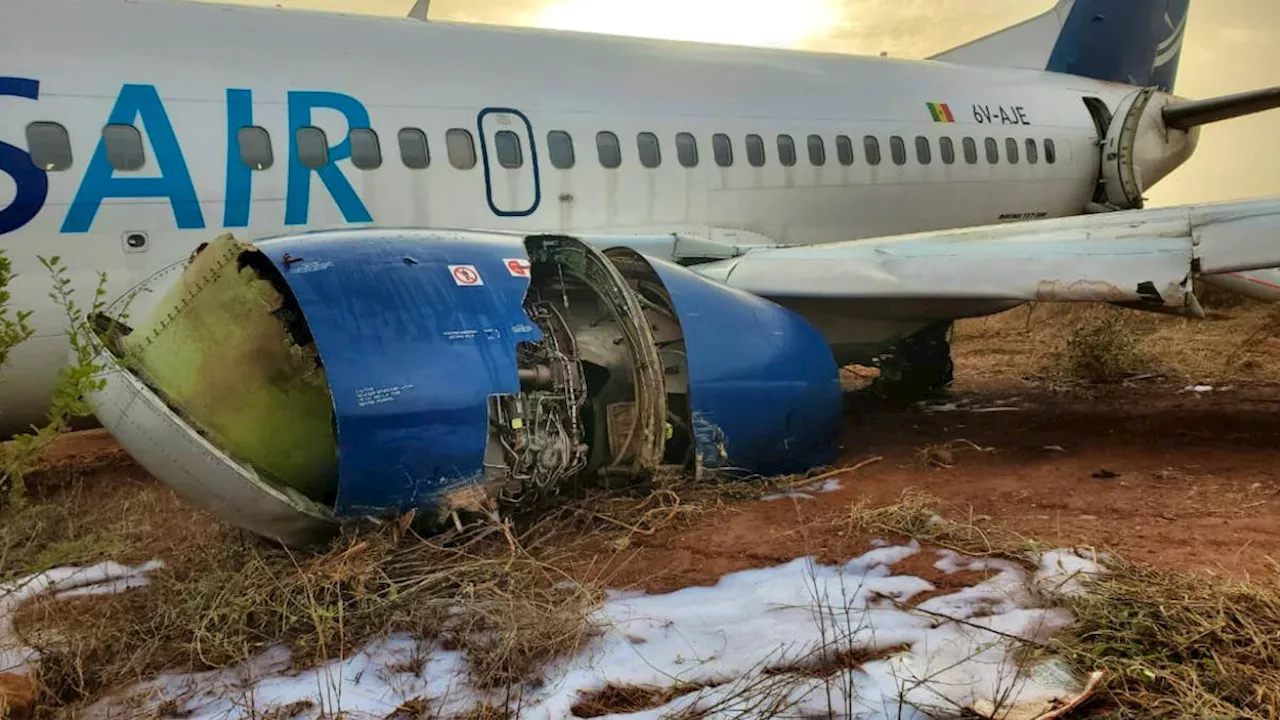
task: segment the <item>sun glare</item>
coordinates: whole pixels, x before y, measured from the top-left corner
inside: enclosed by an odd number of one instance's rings
[[[798,47],[829,34],[843,18],[837,0],[661,0],[551,0],[545,7],[533,13],[530,24],[536,27],[682,40],[757,46]]]

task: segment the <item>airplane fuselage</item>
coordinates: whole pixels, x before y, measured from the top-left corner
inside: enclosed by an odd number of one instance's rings
[[[40,0],[18,0],[4,10],[8,29],[0,75],[0,244],[18,272],[12,291],[19,307],[33,309],[38,335],[14,353],[1,385],[3,428],[38,420],[66,351],[65,320],[47,297],[50,282],[37,257],[59,255],[83,294],[105,270],[113,298],[225,230],[250,239],[287,231],[372,225],[616,234],[737,232],[740,242],[803,244],[1079,214],[1094,195],[1099,176],[1101,131],[1083,98],[1094,97],[1111,109],[1136,88],[1052,73],[506,28],[245,8],[151,3],[83,3],[75,22],[93,30],[50,52]]]

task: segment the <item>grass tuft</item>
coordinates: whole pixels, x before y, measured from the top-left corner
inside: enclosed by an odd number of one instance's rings
[[[1086,581],[1089,592],[1055,599],[1076,614],[1077,625],[1053,640],[1047,649],[1065,654],[1083,672],[1104,670],[1103,690],[1110,703],[1103,710],[1108,716],[1155,718],[1210,717],[1257,719],[1280,717],[1280,588],[1141,567],[1113,555],[1101,560],[1109,573]],[[878,508],[855,504],[844,522],[856,530],[906,536],[973,555],[999,556],[1025,564],[1048,547],[992,525],[987,518],[944,519],[939,513],[941,502],[917,491],[907,491],[896,505]]]
[[[1062,372],[1069,379],[1096,385],[1116,384],[1132,376],[1155,371],[1156,363],[1145,353],[1139,350],[1137,334],[1125,317],[1116,312],[1104,312],[1085,315],[1071,329],[1066,338],[1058,363]]]
[[[1063,640],[1081,662],[1092,662],[1108,673],[1110,691],[1124,710],[1141,710],[1145,717],[1201,717],[1280,718],[1280,595],[1274,589],[1247,583],[1223,581],[1118,563],[1104,581],[1092,583],[1092,592],[1070,603],[1079,620],[1078,637]]]

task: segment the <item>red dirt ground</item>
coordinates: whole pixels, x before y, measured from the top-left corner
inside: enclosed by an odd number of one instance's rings
[[[929,412],[919,409],[852,408],[843,434],[843,463],[850,465],[877,455],[883,459],[841,476],[841,489],[804,499],[740,502],[700,517],[689,527],[633,536],[626,551],[598,548],[596,569],[602,561],[612,584],[662,592],[691,584],[711,583],[726,572],[775,564],[808,554],[832,561],[867,550],[868,538],[842,531],[838,519],[862,496],[877,504],[891,504],[907,488],[921,489],[947,502],[955,513],[989,516],[1003,526],[1049,543],[1114,550],[1135,561],[1265,582],[1280,582],[1280,486],[1275,453],[1280,444],[1280,383],[1254,383],[1208,393],[1180,392],[1183,385],[1149,381],[1087,395],[969,384],[951,399],[977,408],[1002,403],[1019,409],[999,412]],[[76,468],[78,475],[108,476],[121,495],[136,492],[153,497],[135,507],[158,507],[183,518],[157,523],[166,535],[217,531],[212,519],[183,507],[128,460],[101,430],[65,437],[50,456],[50,464]],[[951,442],[950,467],[929,467],[923,448]]]
[[[1275,450],[1280,444],[1280,385],[1260,384],[1203,394],[1179,392],[1183,386],[1151,383],[1108,390],[1093,397],[978,387],[955,395],[981,408],[1004,400],[1019,410],[1002,412],[853,411],[843,433],[843,463],[850,465],[877,455],[883,459],[841,477],[841,490],[804,498],[742,503],[700,518],[693,528],[632,538],[632,548],[608,562],[614,582],[660,592],[717,579],[722,573],[774,564],[810,553],[831,561],[866,550],[868,538],[841,531],[838,519],[862,496],[877,504],[890,504],[911,487],[943,499],[955,513],[989,516],[1002,526],[1049,543],[1113,550],[1133,560],[1162,567],[1188,569],[1259,582],[1280,582],[1280,487]],[[922,449],[962,439],[991,450],[979,451],[964,443],[951,443],[951,467],[928,467]]]

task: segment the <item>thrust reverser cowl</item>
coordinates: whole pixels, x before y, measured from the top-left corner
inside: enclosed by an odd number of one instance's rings
[[[234,524],[292,545],[307,545],[345,522],[412,511],[430,524],[467,510],[482,512],[523,493],[553,491],[603,473],[641,478],[662,466],[767,474],[807,469],[833,460],[840,392],[835,364],[824,338],[802,318],[761,298],[727,288],[681,268],[619,248],[603,252],[569,237],[365,230],[284,236],[251,247],[224,235],[189,264],[158,315],[136,330],[107,337],[108,387],[89,398],[99,418],[142,465],[188,500]],[[230,374],[211,369],[240,366],[244,371]],[[244,384],[227,392],[228,377]]]

